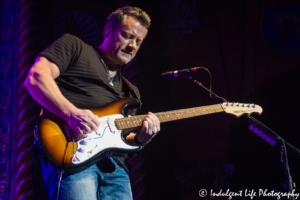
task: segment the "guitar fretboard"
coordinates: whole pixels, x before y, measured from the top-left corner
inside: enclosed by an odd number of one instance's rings
[[[166,112],[154,113],[158,118],[161,123],[166,122],[183,119],[199,116],[209,114],[211,114],[224,111],[221,105],[220,104],[216,104],[214,105],[206,106],[190,108],[189,109],[185,109],[170,111]],[[137,127],[142,126],[143,119],[145,115],[139,115],[135,116],[117,119],[115,121],[116,125],[119,130]]]

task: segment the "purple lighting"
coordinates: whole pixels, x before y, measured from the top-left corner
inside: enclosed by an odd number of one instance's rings
[[[262,136],[263,132],[262,134],[262,131],[258,131],[257,135],[260,136]]]
[[[250,125],[249,128],[249,130],[251,130],[267,142],[271,144],[273,146],[274,146],[276,142],[275,141],[274,139],[273,141],[271,137],[273,136],[269,137],[267,136],[269,135],[265,134],[257,128],[256,128],[252,125]]]
[[[254,128],[253,124],[252,126],[251,124],[249,127],[250,130],[253,130]]]
[[[275,145],[275,141],[273,140],[271,140],[270,143],[273,147]]]

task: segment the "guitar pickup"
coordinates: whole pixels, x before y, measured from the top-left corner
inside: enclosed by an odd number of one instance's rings
[[[108,119],[107,121],[108,127],[109,125],[110,132],[115,133],[115,128],[113,120]]]
[[[101,131],[101,124],[100,127],[97,128],[96,132],[97,136],[98,134],[101,138],[103,134],[103,131]]]

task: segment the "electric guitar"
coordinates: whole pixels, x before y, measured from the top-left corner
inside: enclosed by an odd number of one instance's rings
[[[143,148],[142,146],[133,146],[126,144],[121,130],[142,126],[142,122],[144,115],[140,115],[129,117],[124,117],[126,110],[139,104],[138,99],[128,98],[124,98],[97,109],[91,110],[98,117],[100,124],[97,130],[87,135],[87,137],[82,139],[78,138],[77,134],[68,126],[67,122],[48,111],[43,112],[38,121],[35,132],[35,141],[44,159],[54,167],[58,169],[63,169],[71,173],[82,170],[103,158],[109,156],[117,156],[119,152],[132,153],[136,152]],[[221,112],[225,112],[238,117],[244,114],[249,114],[253,113],[258,114],[262,114],[262,109],[259,105],[238,103],[229,103],[224,103],[207,106],[197,107],[166,112],[155,113],[161,123],[166,122]]]

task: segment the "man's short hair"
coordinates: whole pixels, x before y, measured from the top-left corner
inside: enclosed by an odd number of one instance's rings
[[[106,25],[109,24],[114,32],[119,25],[120,25],[124,23],[124,22],[128,16],[134,17],[136,19],[147,29],[148,29],[151,23],[151,20],[147,13],[141,10],[140,8],[136,7],[125,6],[125,7],[120,8],[115,11],[112,13],[110,15],[107,20]]]

